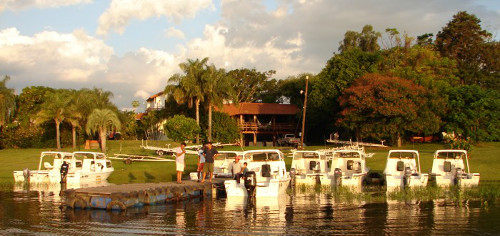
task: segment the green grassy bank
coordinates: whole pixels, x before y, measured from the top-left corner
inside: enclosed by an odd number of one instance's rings
[[[109,182],[117,184],[128,183],[157,182],[172,181],[175,177],[175,162],[135,162],[130,165],[126,165],[121,161],[117,160],[113,160],[115,171],[109,178]],[[500,142],[482,143],[474,147],[470,154],[470,158],[471,171],[481,173],[481,181],[500,181],[500,175],[497,173],[500,168]],[[32,170],[38,168],[38,164],[40,152],[45,151],[49,149],[8,149],[4,150],[0,150],[0,183],[13,183],[12,171],[17,170],[21,170],[27,167]],[[141,149],[140,147],[141,141],[123,140],[118,141],[108,141],[108,155],[111,156],[116,153],[150,155],[154,155],[154,152]],[[432,155],[435,150],[445,148],[444,144],[408,144],[399,149],[414,149],[420,152],[422,164],[422,171],[427,172],[431,169],[432,163]],[[366,152],[376,152],[373,158],[367,160],[367,165],[374,171],[381,173],[385,167],[386,157],[388,150],[397,148],[394,147],[390,148],[368,148]],[[185,177],[187,177],[188,173],[196,169],[197,157],[193,155],[186,155],[186,164]],[[164,146],[168,142],[151,142],[150,140],[149,145],[160,146]],[[227,147],[222,150],[241,150],[241,147]],[[324,146],[311,146],[307,149],[312,149],[325,148]],[[78,151],[78,149],[65,148],[64,151]],[[286,161],[289,167],[291,163],[291,158],[287,158]],[[249,147],[253,149],[262,147]],[[177,144],[171,144],[173,148]],[[83,150],[83,146],[79,149]]]

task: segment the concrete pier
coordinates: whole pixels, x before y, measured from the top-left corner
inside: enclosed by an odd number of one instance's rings
[[[200,198],[204,196],[212,196],[213,187],[211,183],[200,183],[193,181],[183,181],[182,185],[175,182],[157,183],[142,183],[115,185],[76,189],[70,189],[65,191],[66,197],[66,206],[70,208],[91,209],[124,210],[130,207],[137,207],[145,205],[163,204],[168,202],[188,199],[193,198]]]

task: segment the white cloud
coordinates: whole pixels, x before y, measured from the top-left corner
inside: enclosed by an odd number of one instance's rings
[[[80,4],[85,3],[90,3],[93,1],[91,0],[0,0],[0,12],[6,9],[15,11],[33,7],[43,8],[56,7],[72,5]]]
[[[185,39],[185,35],[183,31],[180,30],[175,28],[176,27],[171,27],[166,30],[166,35],[169,37],[174,37],[182,39]]]
[[[143,20],[154,17],[160,17],[164,16],[175,22],[179,22],[185,18],[194,18],[198,12],[204,9],[214,9],[214,6],[211,0],[184,0],[180,1],[176,0],[164,0],[160,1],[154,0],[112,0],[109,7],[99,18],[99,26],[97,30],[97,34],[104,35],[108,34],[111,29],[121,34],[124,32],[125,28],[131,20],[136,19]]]
[[[26,74],[35,73],[34,77],[41,81],[55,78],[62,81],[73,81],[78,82],[87,81],[89,76],[96,71],[105,69],[105,63],[114,51],[102,41],[89,36],[84,32],[80,30],[76,30],[70,34],[63,34],[52,31],[45,31],[36,34],[32,37],[20,35],[20,32],[15,28],[9,28],[0,31],[0,69],[9,70],[14,68]]]

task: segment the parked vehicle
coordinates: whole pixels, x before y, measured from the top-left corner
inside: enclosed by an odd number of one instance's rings
[[[295,135],[293,134],[285,134],[283,137],[278,139],[277,142],[279,146],[290,146],[297,147],[299,144],[300,146],[300,138],[295,137]]]

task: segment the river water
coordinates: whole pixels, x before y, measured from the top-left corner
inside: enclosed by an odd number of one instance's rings
[[[210,198],[189,200],[165,205],[148,206],[129,209],[125,212],[97,210],[75,210],[62,207],[62,199],[58,194],[44,191],[13,191],[0,189],[0,235],[27,234],[96,235],[136,234],[149,235],[165,234],[180,235],[200,235],[204,234],[225,235],[244,235],[248,234],[271,235],[336,235],[340,234],[399,235],[403,234],[416,235],[500,235],[500,204],[483,205],[479,202],[469,202],[459,205],[439,200],[419,202],[415,201],[396,201],[380,200],[371,202],[359,201],[351,201],[343,202],[328,194],[314,193],[310,194],[290,193],[278,198],[257,198],[253,203],[242,199]]]

